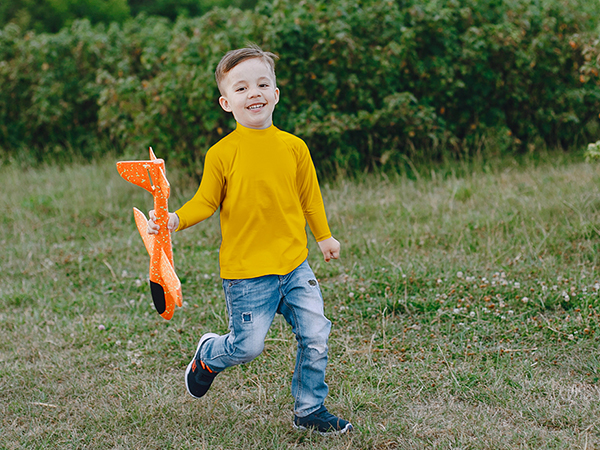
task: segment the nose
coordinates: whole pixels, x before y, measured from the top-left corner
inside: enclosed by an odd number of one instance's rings
[[[261,94],[260,90],[255,87],[253,87],[248,89],[248,97],[251,98],[260,97],[261,95]]]

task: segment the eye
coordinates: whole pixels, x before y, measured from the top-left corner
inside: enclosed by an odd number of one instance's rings
[[[259,87],[264,88],[270,87],[269,86],[269,85],[265,83],[263,83],[259,85]]]
[[[236,92],[240,92],[246,89],[244,88],[246,87],[238,87],[236,90]]]

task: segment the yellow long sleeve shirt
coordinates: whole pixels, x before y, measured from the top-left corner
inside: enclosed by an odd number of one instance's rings
[[[307,221],[313,234],[318,242],[331,237],[315,170],[308,148],[300,138],[271,126],[263,130],[250,129],[238,124],[235,130],[209,149],[206,156],[203,176],[198,190],[193,198],[176,211],[180,220],[178,231],[189,227],[209,217],[221,206],[220,219],[222,239],[220,254],[221,277],[225,279],[253,278],[265,275],[285,275],[301,264],[308,254],[305,226]]]

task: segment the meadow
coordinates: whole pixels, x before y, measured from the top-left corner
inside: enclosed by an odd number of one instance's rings
[[[342,243],[342,259],[324,263],[310,235],[310,260],[321,283],[328,317],[333,321],[327,379],[330,389],[327,407],[355,424],[354,433],[330,439],[292,429],[290,384],[296,345],[288,325],[278,316],[268,336],[264,353],[251,363],[221,373],[204,399],[195,401],[186,392],[182,377],[200,336],[207,331],[226,333],[227,317],[218,274],[219,225],[217,216],[174,236],[175,261],[186,301],[169,322],[154,312],[147,283],[148,257],[134,224],[130,208],[151,209],[151,195],[119,178],[112,158],[96,163],[21,169],[13,165],[1,166],[0,241],[2,246],[0,296],[0,449],[600,449],[600,274],[598,268],[600,233],[600,167],[560,153],[524,164],[508,159],[492,164],[448,165],[408,175],[373,174],[321,183],[332,232]],[[183,172],[169,171],[172,210],[194,194],[197,184]]]

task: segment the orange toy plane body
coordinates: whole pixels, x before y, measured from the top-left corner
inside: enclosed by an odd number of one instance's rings
[[[156,157],[150,147],[150,161],[125,161],[117,162],[117,169],[119,173],[125,180],[143,188],[152,194],[154,198],[154,208],[156,216],[156,222],[160,227],[158,234],[154,235],[148,234],[146,217],[139,209],[133,208],[135,220],[138,229],[150,257],[150,264],[149,275],[152,298],[157,312],[166,320],[171,319],[176,305],[182,307],[182,298],[181,285],[174,268],[171,239],[171,232],[167,229],[168,217],[168,199],[170,195],[170,185],[165,175],[165,161]]]

